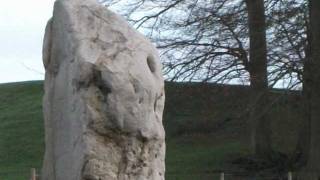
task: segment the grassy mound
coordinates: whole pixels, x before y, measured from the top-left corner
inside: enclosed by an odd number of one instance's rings
[[[0,179],[17,180],[27,179],[31,167],[41,167],[42,156],[44,151],[44,137],[42,111],[42,97],[43,93],[42,88],[42,82],[28,82],[24,83],[16,83],[0,85]]]
[[[248,154],[245,144],[246,120],[247,114],[246,109],[249,93],[247,87],[237,86],[228,86],[194,83],[166,83],[166,105],[164,117],[164,123],[167,135],[166,180],[174,180],[217,179],[216,171],[228,169],[230,160]],[[30,167],[41,168],[42,159],[44,150],[44,138],[42,109],[43,83],[39,81],[29,82],[4,84],[0,84],[0,179],[11,180],[21,180],[29,178]],[[275,149],[282,152],[291,153],[294,147],[300,119],[298,115],[298,96],[286,93],[273,92],[272,94],[277,101],[270,111],[272,118],[273,136]]]

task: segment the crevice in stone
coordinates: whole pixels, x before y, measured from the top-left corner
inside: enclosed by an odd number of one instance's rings
[[[156,65],[155,60],[153,56],[149,55],[147,58],[147,62],[149,69],[151,72],[151,73],[155,73],[156,71]]]
[[[96,68],[93,68],[93,76],[92,81],[96,86],[102,93],[104,96],[105,97],[106,97],[112,92],[110,87],[105,83],[102,77],[102,72]]]

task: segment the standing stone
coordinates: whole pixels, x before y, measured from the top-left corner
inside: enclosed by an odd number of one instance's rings
[[[148,40],[128,25],[126,21],[117,15],[111,12],[94,0],[56,0],[53,17],[48,23],[44,40],[43,59],[46,71],[45,84],[44,108],[46,139],[46,148],[42,176],[42,180],[163,180],[165,171],[164,159],[165,155],[165,135],[162,123],[162,116],[164,105],[164,83],[157,51]]]

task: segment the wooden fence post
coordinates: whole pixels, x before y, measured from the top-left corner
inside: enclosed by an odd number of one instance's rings
[[[224,180],[225,178],[224,179],[224,175],[225,177],[224,172],[221,172],[220,176],[220,180]]]
[[[292,180],[292,172],[288,172],[288,180]]]
[[[31,175],[30,180],[36,180],[36,169],[35,168],[31,168]]]

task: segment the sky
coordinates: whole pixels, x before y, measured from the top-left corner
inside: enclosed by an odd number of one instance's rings
[[[42,43],[46,24],[48,20],[52,15],[54,0],[29,0],[25,1],[1,1],[0,12],[0,83],[35,80],[40,80],[44,78],[44,72],[42,60]]]

